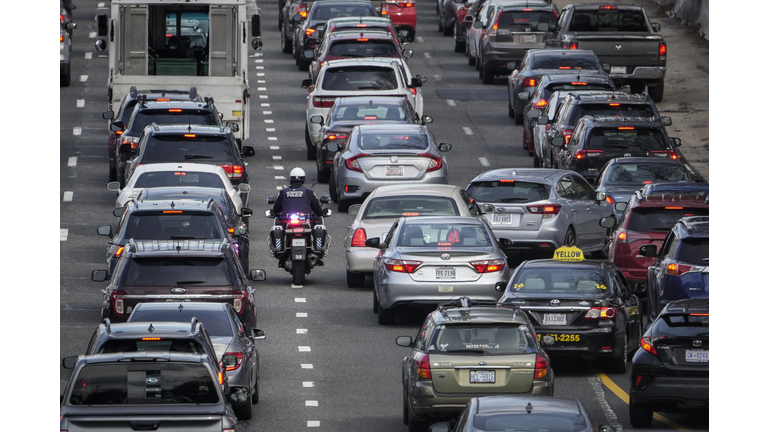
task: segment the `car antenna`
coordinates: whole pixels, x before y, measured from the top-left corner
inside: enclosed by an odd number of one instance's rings
[[[527,413],[529,414],[531,413],[533,408],[530,402],[525,407]]]
[[[173,210],[175,207],[175,203],[173,200],[170,205],[170,206]]]
[[[188,128],[188,132],[191,133],[191,115],[188,119],[189,123]]]
[[[152,324],[150,324],[148,330],[151,334],[154,330],[154,328]]]
[[[184,312],[183,311],[183,304],[181,303],[180,302],[178,308],[180,313]]]

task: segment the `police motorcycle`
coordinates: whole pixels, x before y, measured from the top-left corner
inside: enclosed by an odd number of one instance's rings
[[[267,239],[270,255],[279,260],[278,267],[283,268],[292,275],[292,284],[297,285],[304,285],[305,275],[310,273],[312,268],[324,265],[322,259],[327,255],[331,240],[331,236],[327,234],[323,217],[330,217],[333,211],[322,205],[322,216],[293,212],[285,213],[281,216],[276,215],[273,209],[266,210],[266,216],[274,219],[273,226]],[[324,195],[319,198],[320,204],[327,204],[331,202],[330,196]],[[268,197],[267,203],[271,205],[275,203],[277,197]]]

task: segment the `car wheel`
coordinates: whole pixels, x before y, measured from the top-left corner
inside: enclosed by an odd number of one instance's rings
[[[442,17],[438,15],[438,31],[440,32],[444,32],[444,27],[442,21]]]
[[[515,117],[515,113],[511,101],[508,101],[508,117],[514,119]]]
[[[408,426],[408,431],[411,432],[426,432],[428,431],[429,423],[428,421],[418,421],[410,420]]]
[[[335,177],[331,171],[331,175],[329,179],[329,194],[331,199],[333,203],[338,203],[338,192],[336,188],[336,184]]]
[[[634,83],[630,83],[629,88],[630,86],[630,92],[634,94],[634,93],[641,94],[645,89],[645,85],[641,82],[632,82]]]
[[[337,205],[338,205],[338,211],[341,212],[348,212],[349,207],[353,204],[353,200],[348,199],[344,200],[339,197]]]
[[[536,153],[535,155],[534,153],[533,160],[533,167],[536,168],[541,168],[541,161]]]
[[[449,36],[453,35],[453,26],[451,25],[449,26],[443,26],[442,30],[443,36]]]
[[[454,29],[454,52],[463,52],[465,49],[465,42],[459,42],[455,34],[455,27]]]
[[[307,160],[315,160],[316,156],[317,150],[315,146],[312,142],[308,131],[308,125],[305,125],[305,144],[307,148]]]
[[[232,407],[238,420],[248,420],[252,418],[252,404],[250,400],[243,404],[244,405],[238,406],[234,406]]]
[[[653,410],[651,406],[647,404],[633,403],[630,395],[629,410],[630,423],[634,427],[648,427],[651,425],[653,417]]]
[[[569,227],[567,231],[564,239],[563,246],[574,246],[576,242],[576,238],[575,233],[573,227]]]
[[[518,114],[516,110],[515,113],[515,124],[518,125],[523,125],[524,121],[523,115],[522,113]]]
[[[305,279],[305,267],[306,261],[302,260],[298,261],[292,261],[292,283],[295,285],[304,285]]]
[[[628,349],[627,334],[625,330],[618,357],[612,358],[609,361],[609,370],[614,373],[620,374],[624,374],[627,370],[628,360]]]
[[[604,242],[602,249],[595,251],[591,253],[592,258],[599,259],[608,259],[608,254],[610,239],[611,230],[610,229],[606,231]]]
[[[476,64],[476,60],[468,51],[468,65],[471,66],[475,66]]]
[[[60,86],[64,87],[68,87],[70,86],[71,78],[71,71],[69,67],[67,67],[65,71],[60,77]]]
[[[255,385],[254,386],[254,392],[251,398],[251,403],[255,405],[259,403],[259,382],[257,378]]]
[[[301,59],[300,55],[298,53],[297,55],[298,69],[301,71],[308,71],[311,62]]]
[[[403,399],[403,423],[406,425],[410,424],[409,423],[409,410],[407,401],[405,397]]]
[[[662,81],[659,85],[648,87],[648,93],[652,100],[656,103],[658,103],[662,101],[664,92],[664,84]]]
[[[356,273],[348,271],[347,270],[346,275],[347,286],[351,288],[359,288],[364,287],[366,277],[365,273]]]
[[[281,44],[282,52],[288,54],[289,54],[293,52],[291,43],[285,36],[284,32],[281,31]]]
[[[372,308],[374,313],[378,313],[379,311],[379,305],[378,300],[375,289],[374,287],[373,294],[373,308]]]
[[[395,308],[383,308],[379,302],[378,305],[378,325],[391,325],[395,323]],[[413,423],[413,421],[410,422]]]
[[[484,85],[490,85],[494,84],[495,77],[492,71],[484,69],[482,66],[480,69],[480,77]]]
[[[109,175],[108,173],[109,178],[109,182],[117,181],[117,176],[116,167],[113,165],[112,164],[109,168]]]
[[[329,183],[329,180],[331,176],[331,170],[329,169],[327,170],[318,170],[317,175],[317,181],[320,183]]]

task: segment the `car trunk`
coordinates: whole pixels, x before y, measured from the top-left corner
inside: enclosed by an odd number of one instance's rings
[[[527,202],[523,204],[495,203],[496,211],[484,216],[494,229],[530,231],[539,231],[543,218],[543,214],[533,214],[527,211],[526,207],[535,203]]]
[[[484,356],[483,359],[488,365],[478,365],[478,357],[474,355],[464,357],[454,353],[450,355],[429,354],[429,360],[432,365],[431,369],[433,386],[435,391],[441,393],[511,394],[530,392],[532,386],[536,361],[536,353],[525,354]],[[448,363],[449,367],[435,366]],[[487,381],[485,382],[471,382],[473,381]]]
[[[701,337],[690,336],[680,337],[669,336],[655,340],[654,345],[658,357],[666,371],[674,373],[682,373],[699,372],[708,373],[709,367],[708,359],[709,349],[708,331],[705,331],[705,335]]]
[[[228,286],[184,285],[183,287],[155,286],[127,286],[123,288],[125,293],[124,297],[126,312],[128,315],[135,305],[141,302],[178,302],[193,301],[216,302],[225,302],[233,304],[233,286]],[[183,289],[184,293],[173,293],[172,290],[178,290]]]
[[[594,297],[565,298],[555,293],[548,293],[547,297],[537,298],[525,297],[525,306],[521,307],[529,316],[538,333],[564,331],[582,331],[597,328],[600,321],[599,319],[586,319],[584,315],[593,307],[605,306],[604,302],[596,302]],[[550,305],[554,298],[559,300],[559,306]],[[553,288],[557,288],[556,283]]]
[[[114,415],[108,416],[81,416],[68,418],[68,432],[90,432],[94,431],[107,432],[131,432],[139,430],[150,430],[160,432],[184,432],[188,431],[205,432],[222,432],[222,422],[221,415],[206,415],[191,415],[175,416],[170,414],[126,416]]]
[[[601,63],[607,63],[611,65],[610,73],[633,73],[635,65],[651,66],[661,64],[659,58],[659,40],[657,36],[637,35],[615,32],[603,32],[596,34],[577,32],[578,48],[592,50],[598,57]]]
[[[426,172],[432,160],[429,156],[423,156],[417,153],[400,152],[396,153],[389,152],[385,153],[372,152],[367,156],[362,157],[357,160],[367,179],[374,180],[414,180],[422,178]]]
[[[409,274],[412,280],[416,282],[470,282],[478,280],[482,276],[468,262],[487,260],[491,259],[493,250],[487,247],[469,248],[459,248],[451,247],[444,250],[435,250],[435,248],[399,248],[399,253],[402,260],[408,260],[421,261],[423,264],[413,272]],[[444,255],[450,255],[450,259],[443,259]]]

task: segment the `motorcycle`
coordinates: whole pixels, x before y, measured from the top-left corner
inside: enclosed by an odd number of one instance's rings
[[[314,216],[303,213],[291,213],[280,216],[275,215],[273,209],[266,210],[266,217],[274,219],[273,226],[267,239],[270,255],[279,260],[278,267],[283,268],[292,275],[294,285],[304,285],[305,275],[310,273],[312,268],[323,265],[322,257],[327,256],[331,238],[326,231],[323,217],[330,217],[333,211],[323,206],[323,212],[321,216]],[[319,201],[325,205],[331,202],[330,196],[325,195],[320,197]],[[277,197],[268,197],[267,204],[274,204]]]

